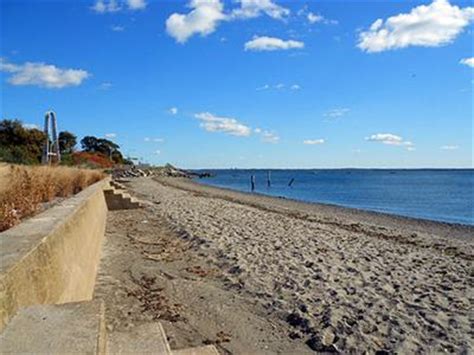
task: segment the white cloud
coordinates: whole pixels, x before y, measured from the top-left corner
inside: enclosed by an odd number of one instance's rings
[[[275,19],[283,19],[290,15],[290,10],[281,6],[277,5],[274,1],[270,0],[240,0],[241,7],[232,11],[231,16],[232,18],[245,19],[259,17],[263,13]]]
[[[262,132],[261,128],[255,128],[254,131],[255,133],[260,134]]]
[[[264,36],[254,36],[253,39],[245,43],[245,51],[270,51],[281,50],[300,49],[304,48],[304,43],[299,41],[291,40],[283,40],[279,38]]]
[[[334,119],[340,118],[344,116],[351,111],[347,108],[336,108],[328,111],[324,114],[324,116],[329,118]]]
[[[469,57],[471,58],[464,58],[460,60],[460,64],[466,65],[472,68],[474,68],[474,57]]]
[[[226,16],[223,12],[224,7],[220,0],[191,0],[189,6],[193,9],[187,14],[174,13],[166,20],[166,29],[169,35],[176,39],[177,42],[184,43],[193,35],[198,34],[205,36],[215,31],[216,28],[219,22],[225,20]]]
[[[459,149],[459,146],[457,145],[443,145],[445,146],[441,146],[440,149],[445,150],[455,150]]]
[[[167,33],[180,43],[184,43],[191,37],[198,34],[202,36],[206,36],[214,32],[222,21],[228,21],[243,20],[258,17],[265,14],[275,19],[282,20],[290,15],[290,10],[278,5],[272,0],[236,0],[241,6],[226,13],[224,10],[224,2],[221,0],[190,0],[188,7],[192,9],[187,14],[178,13],[174,13],[167,18],[166,25]]]
[[[324,19],[324,17],[318,14],[315,14],[311,12],[307,14],[307,18],[309,22],[313,24],[315,23],[322,22]]]
[[[161,151],[159,150],[155,150],[154,154],[156,155],[160,155],[161,153]]]
[[[388,133],[377,133],[365,138],[367,141],[383,143],[383,144],[397,146],[402,146],[406,147],[409,151],[415,150],[414,145],[412,142],[404,140],[402,137],[394,134]]]
[[[268,131],[264,131],[262,132],[258,132],[261,133],[262,141],[266,143],[270,143],[275,144],[279,142],[280,138],[276,133]]]
[[[304,139],[303,144],[308,145],[318,145],[326,143],[324,139],[307,139],[309,140],[305,140]]]
[[[115,32],[122,32],[126,29],[122,26],[116,25],[114,25],[110,27],[111,30]]]
[[[55,66],[43,63],[35,63],[27,62],[24,64],[19,65],[6,62],[3,58],[0,61],[0,70],[12,74],[8,79],[8,82],[13,85],[18,86],[29,85],[50,88],[62,88],[70,86],[78,86],[91,75],[87,71],[79,69],[62,69]]]
[[[92,9],[93,10],[98,13],[109,13],[116,12],[121,10],[121,8],[117,2],[116,0],[97,0]]]
[[[327,19],[323,16],[319,14],[314,14],[316,13],[309,12],[306,17],[307,17],[308,22],[312,24],[319,23],[321,23],[329,25],[337,25],[339,21],[335,20]]]
[[[177,115],[179,111],[177,107],[172,107],[168,109],[168,113],[171,115]]]
[[[145,0],[127,0],[127,3],[130,10],[140,10],[145,9],[147,5]]]
[[[132,11],[145,9],[147,4],[145,0],[97,0],[93,6],[92,5],[92,10],[98,13],[112,13],[120,11],[126,8]]]
[[[237,136],[249,136],[251,133],[251,128],[241,123],[234,118],[222,117],[216,116],[209,112],[205,112],[196,114],[195,117],[201,121],[201,127],[210,132],[222,132],[230,135]]]
[[[294,85],[291,85],[290,89],[293,90],[300,90],[301,88],[301,86],[297,84],[292,84]]]
[[[111,138],[116,138],[117,136],[117,134],[115,133],[107,133],[104,135],[106,138],[113,139]]]
[[[422,5],[414,8],[408,13],[404,13],[390,17],[386,20],[378,19],[371,25],[370,29],[359,34],[359,41],[357,45],[361,50],[368,52],[378,52],[402,48],[410,46],[437,47],[451,43],[474,19],[474,7],[468,7],[462,8],[450,4],[448,0],[434,0],[430,5]]]

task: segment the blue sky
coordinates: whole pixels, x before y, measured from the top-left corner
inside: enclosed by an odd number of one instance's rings
[[[469,1],[296,1],[258,0],[227,1],[211,0],[174,1],[129,0],[53,1],[1,0],[1,118],[19,118],[26,124],[41,125],[45,111],[52,109],[57,113],[60,130],[69,130],[81,137],[87,135],[107,136],[119,143],[126,154],[154,164],[170,163],[189,168],[233,167],[314,168],[352,167],[472,167],[473,147],[473,33],[474,9]]]

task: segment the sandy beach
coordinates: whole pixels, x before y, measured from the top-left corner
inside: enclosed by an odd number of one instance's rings
[[[106,299],[110,305],[109,330],[119,332],[151,320],[163,321],[173,349],[215,343],[223,354],[299,353],[324,352],[358,353],[383,351],[400,353],[427,352],[471,353],[474,349],[473,315],[472,311],[474,275],[473,227],[411,219],[336,207],[301,203],[288,200],[241,193],[199,185],[188,180],[139,178],[127,183],[130,193],[146,203],[143,210],[110,212],[102,261],[96,289],[96,297]]]

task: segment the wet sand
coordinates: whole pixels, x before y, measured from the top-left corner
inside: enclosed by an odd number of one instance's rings
[[[97,296],[113,301],[110,327],[117,329],[152,319],[163,321],[175,349],[215,342],[222,353],[281,353],[330,352],[355,353],[383,351],[392,352],[472,352],[474,334],[472,313],[474,274],[473,260],[474,228],[385,215],[330,206],[306,204],[288,200],[241,193],[199,185],[186,180],[141,178],[130,181],[130,191],[148,204],[143,211],[110,212],[104,258],[98,279]]]

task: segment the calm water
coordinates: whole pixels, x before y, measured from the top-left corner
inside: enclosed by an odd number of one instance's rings
[[[316,202],[333,204],[418,218],[474,225],[474,170],[361,170],[346,169],[342,170],[271,170],[271,176],[272,186],[267,188],[267,170],[206,170],[216,175],[211,178],[205,178],[198,181],[205,184],[248,192],[250,191],[250,175],[256,175],[256,192],[274,196],[279,196],[309,202]],[[288,186],[289,180],[295,178],[292,188]]]

